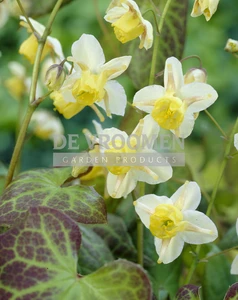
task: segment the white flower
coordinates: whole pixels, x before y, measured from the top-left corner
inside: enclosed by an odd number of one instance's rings
[[[193,17],[197,17],[203,14],[205,15],[206,21],[209,21],[214,13],[216,12],[219,1],[220,0],[195,0],[191,15]]]
[[[105,110],[108,116],[111,116],[111,114],[124,115],[127,101],[126,95],[123,87],[116,81],[112,80],[122,74],[127,69],[131,59],[131,56],[124,56],[113,59],[106,63],[103,50],[95,37],[87,34],[83,34],[78,41],[74,42],[72,46],[72,57],[67,58],[74,63],[75,72],[68,76],[60,90],[51,94],[51,98],[54,100],[54,104],[57,110],[67,118],[71,118],[83,109],[84,107],[89,106],[96,112],[102,121],[103,117],[95,105],[96,104]]]
[[[225,49],[227,52],[234,53],[238,53],[238,41],[233,39],[228,39],[226,44]]]
[[[58,145],[57,139],[58,141],[60,137],[64,132],[64,129],[60,119],[55,116],[48,111],[43,109],[38,109],[40,110],[35,111],[31,119],[31,123],[34,134],[38,137],[44,140],[50,139],[54,141],[54,139]]]
[[[172,175],[172,168],[166,160],[154,150],[152,148],[155,141],[158,135],[159,129],[155,122],[150,116],[146,116],[143,120],[142,118],[139,123],[130,136],[126,134],[127,133],[116,128],[105,129],[101,132],[97,142],[100,146],[100,151],[105,154],[107,158],[114,157],[117,164],[107,165],[106,166],[108,170],[107,183],[107,189],[110,196],[114,198],[126,197],[130,192],[134,190],[138,181],[146,182],[150,184],[156,184],[167,181]],[[130,164],[130,157],[134,157],[139,161],[140,157],[160,157],[160,165],[147,166],[143,164]],[[148,142],[145,141],[145,137]]]
[[[164,75],[164,87],[157,85],[153,85],[145,87],[138,91],[134,96],[133,105],[142,110],[148,113],[150,113],[159,126],[165,129],[170,129],[177,137],[185,138],[189,136],[193,129],[197,113],[205,109],[214,103],[218,96],[216,91],[208,84],[199,82],[193,82],[189,84],[184,84],[184,80],[182,70],[182,66],[179,60],[174,57],[171,57],[166,60]]]
[[[20,25],[27,28],[28,32],[32,33],[31,34],[30,37],[25,40],[21,45],[19,51],[20,54],[22,54],[33,64],[34,62],[38,46],[38,42],[36,37],[34,33],[32,31],[29,25],[26,21],[25,17],[21,16],[20,17],[20,21],[21,19]],[[42,55],[42,60],[47,54],[51,53],[52,55],[57,57],[59,59],[63,61],[64,57],[62,49],[60,42],[57,39],[50,36],[48,36],[44,48]],[[38,22],[30,18],[29,19],[34,28],[36,34],[38,34],[40,38],[43,34],[45,29],[45,26],[44,26]]]
[[[131,0],[113,0],[109,6],[106,12],[104,19],[108,22],[112,23],[112,27],[114,28],[115,35],[120,42],[125,43],[138,37],[141,39],[140,43],[139,48],[143,48],[148,49],[152,47],[153,41],[153,28],[150,22],[144,19],[142,16],[139,8],[135,1]]]
[[[237,132],[234,136],[234,146],[238,151],[238,134]]]
[[[155,245],[159,258],[158,263],[169,263],[176,259],[181,254],[184,244],[184,242],[192,244],[200,244],[212,242],[216,239],[218,235],[216,227],[212,221],[204,214],[195,210],[199,205],[201,197],[200,189],[196,182],[186,182],[173,194],[171,198],[164,196],[157,196],[153,194],[143,196],[134,202],[135,208],[136,211],[144,225],[148,228],[155,237]]]
[[[238,255],[236,255],[236,256],[232,263],[231,268],[231,274],[233,274],[238,275]],[[237,218],[236,225],[236,230],[238,236],[238,220]]]

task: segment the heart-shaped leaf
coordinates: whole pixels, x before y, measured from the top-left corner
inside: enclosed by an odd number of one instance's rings
[[[134,300],[140,299],[151,300],[151,286],[148,277],[141,267],[133,263],[122,260],[111,262],[90,275],[83,277],[77,274],[77,255],[81,241],[81,237],[78,225],[69,217],[60,211],[47,207],[40,207],[34,207],[29,209],[24,220],[0,236],[0,269],[1,273],[0,290],[1,299],[19,299],[76,300],[94,299],[109,300],[107,299],[119,300],[123,299]]]
[[[0,204],[0,224],[3,226],[10,226],[15,222],[25,217],[27,210],[31,207],[46,206],[60,210],[68,215],[77,222],[84,223],[106,223],[106,210],[103,198],[91,187],[79,185],[65,186],[63,184],[70,176],[70,168],[57,168],[55,169],[41,169],[24,172],[15,179],[8,187],[2,196]]]

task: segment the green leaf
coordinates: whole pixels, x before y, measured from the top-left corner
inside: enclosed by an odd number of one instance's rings
[[[199,292],[200,288],[201,287],[189,284],[188,285],[182,286],[179,290],[176,296],[176,300],[200,300],[201,298],[199,294]]]
[[[204,299],[218,300],[222,300],[227,290],[228,286],[233,283],[233,277],[230,273],[230,263],[227,258],[223,255],[218,255],[220,256],[216,256],[209,258],[209,259],[205,266],[205,270],[203,278],[202,288]],[[220,250],[217,246],[213,245],[208,245],[212,248],[208,256],[214,253],[220,252]]]
[[[88,226],[84,226],[80,225],[80,229],[82,236],[82,241],[78,257],[78,269],[81,275],[86,275],[95,271],[101,267],[106,263],[115,260],[111,252],[106,244],[101,237],[96,234],[92,229],[88,228]]]
[[[219,248],[223,250],[237,246],[238,248],[238,238],[236,230],[236,225],[235,225],[229,229],[223,237],[219,244]]]
[[[89,275],[82,278],[79,282],[81,289],[81,295],[80,300],[84,300],[88,299],[93,300],[110,300],[108,299],[119,300],[125,299],[128,300],[136,300],[140,299],[147,300],[152,300],[152,294],[150,282],[145,272],[140,266],[128,261],[122,260],[118,260],[108,264],[97,271]]]
[[[149,20],[153,24],[154,32],[154,44],[157,37],[159,40],[159,44],[156,61],[156,72],[158,73],[164,69],[165,60],[170,56],[174,56],[181,60],[185,41],[186,20],[188,4],[188,0],[172,0],[164,20],[162,31],[159,36],[157,36],[155,24],[151,13],[147,12],[144,18]],[[153,47],[148,50],[138,48],[139,44],[139,38],[127,44],[125,51],[127,53],[133,53],[133,58],[128,71],[135,87],[139,89],[147,85],[150,74],[151,63],[153,50]],[[146,11],[149,9],[153,9],[157,15],[162,13],[167,0],[155,0],[153,1],[156,6],[156,9],[152,6],[150,1],[146,0],[138,0],[137,2],[142,12]],[[158,22],[160,22],[160,17],[158,17]],[[157,84],[160,81],[156,80]]]
[[[224,300],[238,300],[238,282],[234,283],[233,285],[231,285],[226,294]]]
[[[80,232],[77,224],[71,218],[59,211],[46,207],[35,207],[30,209],[25,215],[25,220],[5,233],[1,235],[0,242],[0,268],[1,274],[0,289],[1,299],[77,299],[78,291],[74,288],[77,283],[78,277],[76,270],[77,268],[77,254],[81,239]],[[75,290],[74,298],[69,298],[67,290],[71,288]]]
[[[55,169],[41,169],[24,172],[17,177],[8,187],[2,196],[0,204],[0,224],[4,226],[8,226],[19,220],[24,218],[27,210],[31,207],[46,206],[60,210],[68,215],[77,222],[84,223],[106,223],[106,210],[103,198],[91,187],[84,186],[80,185],[64,186],[64,182],[70,177],[71,168],[57,168]]]

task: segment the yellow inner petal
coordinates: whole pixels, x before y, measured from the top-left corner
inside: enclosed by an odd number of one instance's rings
[[[154,212],[150,217],[150,226],[149,228],[151,232],[154,236],[159,238],[162,239],[166,239],[174,237],[178,232],[184,231],[186,226],[187,222],[183,221],[183,215],[181,211],[173,205],[171,204],[161,204],[156,207]]]
[[[106,75],[104,73],[96,74],[92,74],[88,69],[87,71],[83,71],[81,77],[77,80],[75,82],[72,89],[72,94],[79,104],[84,105],[92,105],[95,101],[99,101],[103,99],[105,95],[105,92],[104,87],[106,83],[107,79]]]
[[[124,158],[124,154],[129,153],[136,153],[136,150],[130,149],[126,144],[125,146],[123,142],[122,144],[122,140],[116,139],[115,140],[115,141],[107,143],[110,149],[105,150],[105,153],[108,154],[115,154],[117,163],[121,162],[122,164],[125,162],[123,156]],[[121,165],[123,166],[107,166],[108,171],[115,175],[118,175],[125,174],[132,168],[129,166],[125,166]]]
[[[165,94],[165,96],[158,99],[155,103],[153,110],[151,114],[154,119],[162,128],[170,130],[173,129],[177,129],[181,124],[184,118],[185,110],[185,106],[181,99],[173,96],[166,96]]]
[[[134,11],[130,10],[126,13],[120,18],[115,22],[111,25],[114,27],[114,31],[117,38],[120,42],[125,43],[138,37],[143,33],[145,29],[143,24],[137,13]]]

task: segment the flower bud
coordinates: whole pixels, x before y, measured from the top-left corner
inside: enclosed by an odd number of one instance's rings
[[[184,76],[184,83],[187,84],[194,82],[206,83],[207,78],[207,74],[205,69],[193,68],[191,68]]]
[[[54,64],[47,70],[45,78],[45,83],[49,90],[51,91],[55,90],[59,90],[65,80],[66,74],[65,70],[62,64]]]
[[[233,39],[228,39],[225,47],[225,51],[232,53],[238,53],[238,41]]]

